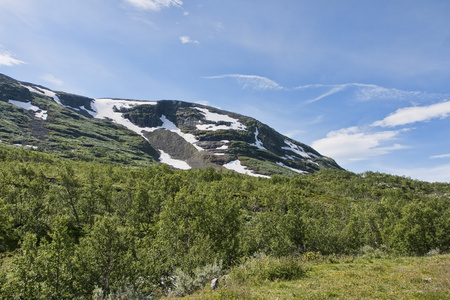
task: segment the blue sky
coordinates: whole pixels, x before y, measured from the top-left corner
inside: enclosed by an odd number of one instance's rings
[[[400,175],[428,181],[450,181],[450,1],[382,0],[363,1],[331,0],[302,1],[294,0],[88,0],[0,0],[0,72],[19,80],[40,84],[52,89],[65,91],[92,97],[119,97],[146,100],[175,99],[206,104],[253,117],[296,140],[311,145],[323,154],[333,157],[344,168],[357,173],[368,170]]]

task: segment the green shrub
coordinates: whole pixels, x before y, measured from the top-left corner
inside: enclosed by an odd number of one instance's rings
[[[247,259],[240,265],[231,269],[229,276],[233,282],[240,283],[254,282],[255,283],[263,281],[288,280],[292,280],[297,279],[303,276],[305,272],[303,264],[299,259],[289,256],[278,258],[267,256],[262,256],[260,257]]]
[[[222,261],[207,265],[195,269],[192,275],[179,269],[175,270],[174,275],[174,288],[171,293],[171,295],[176,296],[183,296],[194,292],[205,287],[205,285],[213,279],[221,276],[223,272],[222,269]]]
[[[303,261],[318,261],[323,260],[324,257],[323,256],[320,251],[315,252],[313,251],[309,251],[304,253],[303,253],[301,257]]]
[[[120,289],[116,292],[112,292],[108,295],[104,296],[104,291],[100,287],[96,287],[93,292],[92,295],[92,299],[95,300],[149,300],[154,298],[151,296],[147,296],[143,295],[135,290],[132,286],[127,286]]]

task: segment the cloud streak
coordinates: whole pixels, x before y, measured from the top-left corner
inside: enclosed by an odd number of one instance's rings
[[[450,158],[450,154],[444,154],[440,155],[436,155],[429,157],[433,159],[446,158]]]
[[[403,101],[408,100],[420,101],[441,100],[444,98],[449,97],[450,95],[446,94],[431,94],[418,91],[409,91],[392,88],[386,88],[374,84],[356,83],[345,83],[343,84],[311,84],[294,87],[293,90],[301,91],[304,90],[312,90],[316,89],[327,90],[326,92],[323,92],[314,98],[306,101],[306,103],[312,103],[323,99],[334,94],[341,92],[348,89],[353,88],[353,98],[358,101],[394,100],[399,100]]]
[[[134,6],[139,9],[146,10],[150,10],[155,12],[159,12],[161,9],[166,8],[173,6],[179,7],[183,5],[183,2],[180,0],[123,0],[126,2]]]
[[[48,82],[53,84],[59,86],[63,84],[63,81],[57,78],[51,74],[44,74],[41,78]]]
[[[312,143],[312,147],[325,155],[332,157],[342,164],[354,161],[367,159],[367,158],[386,154],[394,150],[404,149],[408,147],[399,144],[387,145],[385,144],[392,141],[403,131],[384,131],[373,133],[367,133],[363,132],[357,127],[351,127],[329,132],[325,138],[317,140]]]
[[[6,51],[1,51],[0,49],[0,66],[11,66],[18,65],[26,63],[22,61],[14,58],[12,57],[11,53],[10,53]]]
[[[340,85],[342,86],[338,86],[334,87],[329,91],[313,99],[307,101],[307,103],[312,103],[320,100],[331,95],[339,92],[343,90],[348,86],[345,85]]]
[[[403,125],[411,124],[417,122],[422,122],[437,118],[447,118],[450,114],[450,101],[443,102],[427,106],[422,106],[408,107],[399,109],[395,112],[382,120],[374,122],[371,126],[389,127],[393,127]]]
[[[225,74],[223,75],[205,77],[211,79],[217,79],[232,78],[236,79],[243,88],[252,88],[256,90],[280,90],[284,88],[274,81],[265,77],[254,75],[231,74]]]
[[[310,84],[298,86],[291,88],[282,86],[270,79],[265,77],[254,75],[230,74],[207,77],[215,79],[226,78],[236,78],[244,89],[251,87],[260,90],[280,89],[287,91],[306,91],[310,94],[318,91],[317,96],[303,102],[307,104],[316,102],[338,93],[351,89],[350,91],[353,95],[354,100],[359,101],[395,100],[404,101],[432,101],[441,100],[450,96],[449,94],[433,94],[417,91],[409,91],[392,88],[387,88],[373,84],[361,83],[325,84]],[[179,37],[187,39],[183,43],[191,42],[189,37]]]

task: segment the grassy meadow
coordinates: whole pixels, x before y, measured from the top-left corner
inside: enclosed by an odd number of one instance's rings
[[[248,276],[248,282],[236,282],[231,275],[220,284],[219,288],[213,291],[209,286],[198,292],[182,299],[335,299],[450,299],[450,254],[418,257],[403,257],[372,255],[368,254],[358,257],[337,257],[333,256],[323,257],[314,257],[310,260],[303,258],[306,272],[301,278],[294,280],[252,280],[252,275]]]

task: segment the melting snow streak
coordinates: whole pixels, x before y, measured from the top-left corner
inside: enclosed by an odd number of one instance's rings
[[[188,170],[192,168],[184,161],[171,158],[170,155],[161,150],[159,150],[161,153],[160,159],[159,159],[161,163],[164,163],[169,165],[177,169]]]
[[[268,176],[262,175],[254,173],[250,170],[247,170],[247,167],[242,165],[240,161],[239,160],[235,160],[223,165],[226,168],[242,174],[246,174],[254,177],[258,177],[271,178]]]

